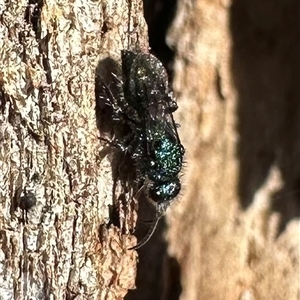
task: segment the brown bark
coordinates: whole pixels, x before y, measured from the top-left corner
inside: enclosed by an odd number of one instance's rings
[[[125,299],[178,299],[182,287],[180,299],[297,299],[299,292],[299,96],[298,44],[299,31],[297,0],[281,1],[183,1],[179,1],[176,16],[167,40],[176,50],[174,73],[174,88],[178,97],[179,113],[174,116],[180,124],[180,135],[187,152],[183,179],[184,189],[180,198],[168,213],[168,258],[157,234],[139,253],[139,275],[137,279],[137,290]],[[121,49],[136,48],[147,50],[147,34],[140,1],[86,1],[82,6],[66,1],[60,4],[47,1],[37,10],[11,0],[1,12],[0,25],[0,108],[0,151],[0,231],[1,235],[0,270],[0,299],[46,298],[51,296],[61,299],[122,299],[129,289],[134,288],[137,259],[136,252],[125,250],[137,241],[127,233],[134,225],[135,215],[119,227],[111,226],[105,230],[113,197],[113,184],[110,156],[101,157],[95,109],[95,78],[100,62],[108,56],[118,60]],[[36,195],[36,204],[26,212],[25,192]]]
[[[20,1],[10,1],[1,9],[0,28],[0,102],[0,138],[1,142],[0,167],[0,231],[1,235],[0,270],[0,299],[11,299],[122,299],[129,288],[134,288],[137,254],[126,250],[137,242],[128,232],[112,226],[106,231],[101,242],[99,237],[101,225],[107,223],[109,217],[108,206],[112,204],[112,188],[111,167],[108,158],[100,159],[100,144],[95,111],[95,74],[99,61],[108,56],[119,59],[121,49],[141,48],[147,51],[147,34],[140,1],[85,1],[81,3],[66,1],[37,1],[33,5]],[[26,195],[37,200],[26,212]]]
[[[176,50],[174,89],[178,97],[181,138],[187,149],[187,165],[184,178],[185,186],[184,194],[168,218],[170,227],[167,237],[169,244],[169,254],[179,261],[181,273],[182,294],[179,299],[298,299],[299,295],[299,146],[299,69],[298,58],[299,21],[297,1],[205,1],[179,1],[177,14],[167,40]]]
[[[175,117],[180,124],[179,132],[187,152],[183,179],[184,187],[181,198],[170,209],[168,215],[168,230],[166,236],[169,246],[166,254],[158,240],[151,241],[140,252],[140,268],[138,272],[137,289],[127,300],[162,299],[166,300],[185,299],[299,299],[299,252],[300,246],[299,211],[299,168],[300,164],[299,145],[299,41],[299,10],[297,1],[193,1],[179,0],[175,19],[167,37],[168,44],[175,50],[174,87],[178,102],[179,112]],[[158,19],[154,16],[151,21]]]

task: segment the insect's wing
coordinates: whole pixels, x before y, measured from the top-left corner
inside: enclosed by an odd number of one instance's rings
[[[135,107],[141,118],[148,112],[151,114],[153,119],[165,110],[169,110],[171,113],[177,109],[177,105],[169,86],[167,73],[161,62],[153,55],[145,53],[136,53],[131,51],[125,50],[122,53],[122,68],[125,98],[129,101],[131,106]]]
[[[137,114],[139,119],[139,147],[136,156],[141,162],[142,167],[152,180],[164,180],[168,177],[177,175],[182,165],[183,148],[180,142],[176,126],[172,113],[177,109],[177,105],[170,90],[166,71],[161,63],[157,58],[150,54],[140,53],[136,53],[129,51],[122,51],[122,66],[125,97]],[[172,169],[168,170],[170,164]]]

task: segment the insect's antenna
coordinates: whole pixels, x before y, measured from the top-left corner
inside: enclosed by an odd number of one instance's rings
[[[136,250],[140,248],[146,244],[149,241],[153,234],[161,217],[162,216],[158,216],[154,222],[153,221],[150,227],[146,236],[139,242],[134,246],[128,249],[129,250]]]

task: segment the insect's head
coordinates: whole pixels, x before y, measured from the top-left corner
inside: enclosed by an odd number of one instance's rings
[[[149,191],[149,195],[153,201],[159,204],[169,202],[179,194],[181,187],[180,180],[176,177],[172,177],[174,178],[171,178],[167,181],[153,183],[151,187],[150,185]]]

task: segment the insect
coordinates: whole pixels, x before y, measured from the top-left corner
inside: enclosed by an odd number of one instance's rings
[[[178,108],[169,85],[166,71],[161,62],[153,55],[146,53],[124,50],[121,52],[122,64],[122,81],[116,77],[122,89],[122,94],[119,98],[112,97],[108,89],[107,93],[109,100],[107,104],[112,107],[112,112],[113,119],[122,121],[127,126],[126,135],[120,138],[110,141],[125,153],[129,153],[134,163],[136,174],[136,182],[139,188],[145,190],[147,195],[156,208],[156,218],[145,238],[135,246],[129,249],[137,249],[146,243],[151,237],[161,216],[163,215],[170,204],[179,193],[181,188],[181,184],[179,178],[179,174],[182,168],[184,154],[185,150],[180,141],[177,130],[177,126],[173,117],[173,113]]]
[[[29,210],[36,205],[37,200],[35,194],[31,191],[27,191],[25,190],[24,194],[20,199],[19,204],[20,208],[25,210],[27,211]]]

